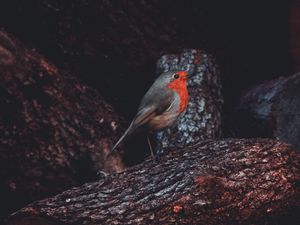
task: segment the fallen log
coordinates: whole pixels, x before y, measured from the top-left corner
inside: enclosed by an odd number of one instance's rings
[[[6,224],[10,225],[29,224],[33,225],[54,224],[191,224],[229,224],[299,224],[300,218],[300,155],[292,149],[290,145],[267,139],[227,139],[217,141],[209,140],[173,153],[165,155],[157,162],[150,159],[121,173],[114,174],[97,182],[87,183],[82,186],[71,189],[53,197],[32,203],[10,216]]]
[[[281,77],[256,86],[245,93],[242,97],[234,115],[237,129],[236,136],[239,137],[266,137],[275,138],[293,144],[296,150],[300,150],[300,102],[300,94],[299,90],[300,86],[300,72],[290,77]]]
[[[124,167],[120,158],[117,154],[108,161],[105,157],[108,151],[121,133],[121,119],[96,91],[88,87],[78,80],[57,68],[34,50],[26,48],[10,35],[0,30],[0,134],[0,195],[1,199],[0,206],[0,217],[34,200],[60,192],[75,185],[95,179],[97,170],[103,170],[108,172],[121,171]]]

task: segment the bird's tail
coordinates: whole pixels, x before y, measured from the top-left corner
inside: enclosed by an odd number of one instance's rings
[[[119,144],[127,137],[135,130],[135,126],[134,128],[133,123],[131,123],[127,130],[124,133],[121,137],[116,143],[111,150],[108,155],[108,157],[112,155],[116,150]]]

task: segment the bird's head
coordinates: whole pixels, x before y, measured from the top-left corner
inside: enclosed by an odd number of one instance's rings
[[[169,72],[168,77],[168,81],[167,87],[178,94],[180,98],[179,112],[183,112],[187,106],[188,102],[188,98],[187,83],[188,73],[185,71],[172,71],[174,72]]]
[[[186,87],[186,82],[188,77],[188,73],[185,71],[170,71],[165,74],[167,82],[167,86],[172,89],[176,89]]]
[[[158,79],[161,80],[158,82],[164,86],[168,86],[172,84],[175,85],[186,85],[186,82],[188,77],[188,73],[185,71],[177,70],[179,71],[171,71],[165,72],[160,75]]]

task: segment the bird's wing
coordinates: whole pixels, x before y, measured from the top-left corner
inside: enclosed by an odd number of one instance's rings
[[[157,111],[156,109],[158,115],[160,115],[164,113],[165,111],[169,111],[172,107],[173,106],[175,101],[174,94],[171,92],[169,92],[163,96],[160,100],[159,107],[157,107]]]
[[[119,144],[127,137],[131,134],[137,129],[148,122],[151,117],[162,114],[162,113],[171,108],[174,101],[171,101],[175,98],[172,98],[172,93],[168,93],[164,95],[159,97],[156,102],[150,101],[148,101],[148,99],[143,99],[137,114],[128,128],[122,136],[114,146],[109,154],[110,155],[114,152]],[[146,96],[146,98],[150,97]]]
[[[137,114],[132,122],[134,127],[136,127],[136,128],[141,126],[148,122],[149,119],[156,114],[157,108],[155,105],[151,105],[151,106],[144,107],[139,109]]]
[[[164,95],[159,95],[155,97],[151,96],[152,93],[148,95],[146,94],[144,98],[141,102],[141,104],[138,110],[138,112],[134,120],[133,119],[133,123],[139,126],[140,126],[146,123],[151,117],[156,115],[160,115],[171,107],[173,103],[174,97],[172,91],[168,91],[163,94]]]

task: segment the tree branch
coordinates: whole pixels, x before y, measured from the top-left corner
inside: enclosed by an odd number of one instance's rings
[[[0,112],[0,194],[1,198],[0,209],[15,210],[34,200],[60,192],[74,185],[79,185],[96,177],[96,171],[100,170],[111,171],[121,171],[123,167],[120,157],[116,155],[108,161],[105,157],[116,138],[121,135],[121,119],[96,91],[88,87],[75,78],[58,69],[35,51],[27,49],[11,36],[0,30]],[[0,216],[5,214],[5,210],[1,210]]]
[[[299,222],[300,196],[300,157],[289,145],[271,140],[265,139],[229,139],[217,141],[206,141],[180,151],[171,151],[157,162],[149,160],[142,164],[129,169],[121,173],[113,175],[104,180],[77,187],[50,198],[31,204],[12,215],[9,219],[8,225],[25,224],[36,219],[42,224],[48,224],[52,221],[70,224],[161,224],[255,224],[286,224],[287,220],[292,218]]]

